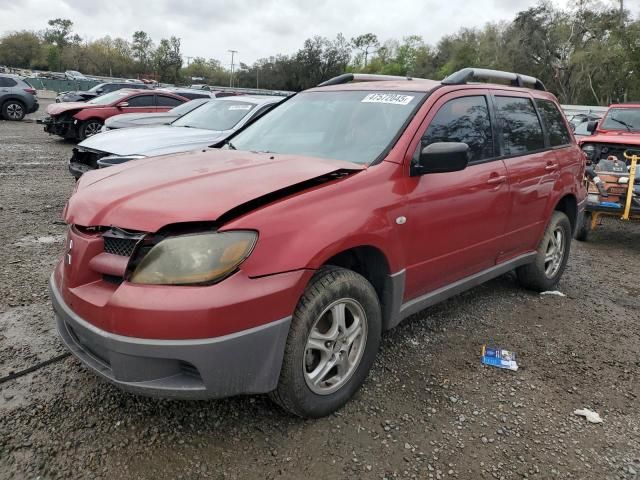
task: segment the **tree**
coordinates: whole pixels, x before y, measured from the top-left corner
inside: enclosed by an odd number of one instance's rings
[[[180,39],[173,36],[168,39],[162,39],[154,54],[154,61],[156,72],[159,76],[161,80],[174,83],[178,81],[180,77],[180,71],[183,61],[180,50]]]
[[[78,35],[72,33],[73,22],[68,19],[57,18],[48,21],[49,28],[44,31],[44,41],[57,50],[54,54],[49,47],[48,58],[49,67],[52,69],[56,68],[62,71],[63,67],[63,53],[69,45],[80,43],[81,39]],[[56,65],[51,62],[58,62]]]
[[[370,52],[374,52],[379,46],[379,42],[378,38],[375,34],[371,33],[367,33],[358,36],[351,39],[351,44],[355,49],[360,51],[362,55],[364,62],[364,68],[368,67],[367,66],[368,57]]]
[[[0,39],[0,63],[22,68],[31,68],[42,64],[43,55],[42,54],[42,40],[36,33],[23,30],[24,31],[9,33]]]
[[[138,62],[141,70],[146,73],[151,69],[151,64],[154,48],[153,41],[145,31],[136,31],[133,35],[133,40],[131,46],[133,59]]]

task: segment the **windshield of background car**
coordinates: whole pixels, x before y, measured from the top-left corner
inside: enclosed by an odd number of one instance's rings
[[[89,88],[89,92],[94,92],[94,93],[104,88],[106,84],[103,83],[101,84],[96,85],[90,89]]]
[[[251,103],[239,101],[218,101],[212,100],[172,122],[172,126],[195,128],[222,131],[231,129],[257,106]]]
[[[86,102],[87,104],[98,105],[109,105],[131,94],[130,92],[126,92],[118,90],[120,91],[115,91],[98,97]]]
[[[600,128],[604,130],[640,131],[640,108],[611,108],[608,112],[601,125]]]
[[[376,160],[390,144],[426,94],[416,92],[326,91],[301,93],[279,106],[232,139],[233,147],[239,150],[301,155],[350,161],[362,164],[369,164]]]
[[[181,116],[193,110],[201,105],[211,100],[209,99],[196,99],[184,103],[173,108],[169,112],[174,115]]]

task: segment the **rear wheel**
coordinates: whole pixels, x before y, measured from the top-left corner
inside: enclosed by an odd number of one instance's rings
[[[580,241],[586,242],[588,240],[588,236],[591,229],[592,217],[591,212],[585,212],[580,220],[576,230],[575,238]]]
[[[5,120],[15,121],[19,121],[23,119],[26,113],[24,104],[17,100],[8,100],[3,104],[2,109],[2,115]]]
[[[570,251],[571,233],[571,226],[568,217],[560,211],[555,210],[537,250],[537,255],[533,263],[520,267],[516,270],[519,281],[523,286],[539,291],[549,290],[556,286],[564,272]]]
[[[103,123],[98,120],[92,119],[93,120],[88,120],[82,123],[80,126],[78,134],[80,140],[83,140],[87,138],[100,132]]]
[[[271,395],[272,399],[293,414],[308,418],[316,418],[328,415],[343,406],[355,393],[364,381],[373,363],[379,346],[381,333],[381,311],[378,298],[372,285],[362,276],[352,271],[335,267],[325,267],[316,273],[299,302],[294,315],[286,346],[278,387]]]

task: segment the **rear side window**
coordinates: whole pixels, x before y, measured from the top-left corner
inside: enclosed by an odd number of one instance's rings
[[[493,139],[487,101],[484,96],[470,96],[453,99],[444,104],[434,117],[422,138],[422,147],[437,142],[462,142],[469,145],[471,154],[471,161],[478,161],[493,157]]]
[[[166,107],[174,107],[179,105],[183,103],[181,100],[171,97],[162,95],[158,95],[157,98],[157,106]]]
[[[17,83],[14,79],[7,77],[0,77],[0,87],[14,87],[18,84]]]
[[[495,99],[499,123],[501,127],[504,155],[516,155],[538,150],[545,148],[544,136],[541,125],[533,104],[530,98],[496,96]]]
[[[550,146],[557,146],[566,145],[571,143],[571,137],[568,131],[562,114],[553,102],[548,100],[536,99],[536,105],[541,116],[549,136]]]
[[[153,106],[153,95],[138,95],[140,96],[133,97],[127,100],[130,107],[149,107]]]

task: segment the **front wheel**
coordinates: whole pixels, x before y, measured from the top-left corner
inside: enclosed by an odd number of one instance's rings
[[[95,120],[90,120],[83,122],[80,126],[78,134],[79,140],[83,140],[87,138],[100,132],[102,125],[101,121]]]
[[[24,105],[20,101],[14,100],[9,100],[3,104],[2,109],[2,116],[5,120],[14,121],[19,121],[24,118],[26,113]]]
[[[589,233],[591,229],[592,217],[592,212],[585,212],[581,217],[577,226],[575,236],[576,240],[586,242],[588,239]]]
[[[304,418],[318,418],[328,415],[343,406],[355,393],[363,383],[373,363],[378,350],[381,334],[381,310],[377,295],[372,285],[358,273],[338,267],[324,267],[315,274],[300,300],[294,314],[286,346],[279,382],[276,390],[271,393],[271,398],[289,412]]]
[[[524,287],[539,291],[549,290],[556,286],[562,276],[568,260],[572,233],[569,219],[565,214],[559,211],[554,211],[546,230],[537,250],[537,255],[533,263],[520,267],[516,270],[519,281]]]

